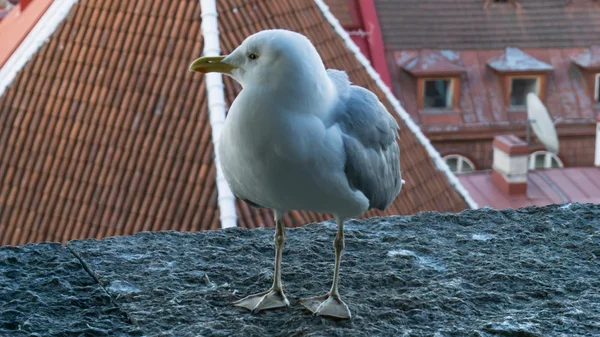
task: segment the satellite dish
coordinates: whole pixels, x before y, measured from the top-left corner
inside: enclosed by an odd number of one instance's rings
[[[548,151],[557,155],[559,151],[559,143],[557,133],[552,120],[546,108],[539,98],[535,93],[527,93],[527,111],[529,123],[538,139],[542,142]]]

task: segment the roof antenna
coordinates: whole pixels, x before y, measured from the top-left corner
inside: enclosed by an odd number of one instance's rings
[[[536,136],[544,145],[547,150],[548,151],[556,155],[559,151],[559,142],[555,126],[562,118],[559,116],[555,117],[553,121],[544,105],[535,93],[529,93],[527,96],[527,127],[526,140],[527,144],[530,144],[531,133],[529,129],[532,129]]]

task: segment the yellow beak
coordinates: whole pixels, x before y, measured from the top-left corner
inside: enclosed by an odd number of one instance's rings
[[[231,71],[237,67],[233,65],[226,63],[221,61],[227,56],[204,56],[206,57],[201,57],[192,62],[189,68],[191,70],[189,71],[205,73],[213,72],[217,72],[225,74],[231,74]]]

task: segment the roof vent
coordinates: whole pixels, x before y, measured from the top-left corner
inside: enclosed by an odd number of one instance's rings
[[[495,184],[499,188],[505,193],[509,195],[514,195],[525,194],[527,189],[528,157],[529,149],[527,143],[514,135],[503,135],[494,137],[493,146],[493,152],[492,179]]]
[[[494,7],[494,5],[511,5],[518,9],[522,8],[521,7],[521,4],[516,0],[485,0],[484,5],[483,7],[486,8],[490,7]]]

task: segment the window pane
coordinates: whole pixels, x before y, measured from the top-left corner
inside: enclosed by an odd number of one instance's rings
[[[448,158],[447,160],[446,158],[446,163],[447,163],[451,171],[451,172],[456,173],[456,172],[458,168],[458,158]]]
[[[464,160],[463,159],[462,172],[460,173],[466,173],[473,172],[474,170],[474,169],[468,161]]]
[[[538,151],[529,155],[528,162],[528,170],[542,169],[555,168],[560,168],[564,167],[564,166],[560,159],[554,154],[547,151]]]
[[[542,152],[541,154],[537,154],[535,157],[535,167],[539,169],[541,168],[545,168],[545,156]]]
[[[425,84],[423,104],[424,108],[447,108],[451,106],[452,98],[451,85],[451,81],[448,79],[441,79],[439,80],[425,80]]]
[[[537,89],[537,78],[513,78],[511,82],[511,89],[510,102],[511,106],[526,106],[526,97],[528,93],[532,92],[538,94]]]

